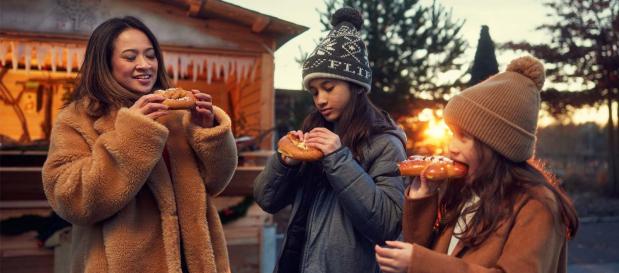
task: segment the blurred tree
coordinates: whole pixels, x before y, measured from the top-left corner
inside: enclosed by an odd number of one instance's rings
[[[360,10],[365,20],[362,34],[367,45],[370,64],[372,68],[372,91],[369,96],[377,106],[387,110],[396,118],[409,115],[416,109],[427,107],[435,107],[446,102],[444,96],[450,94],[453,88],[464,87],[460,74],[455,79],[445,80],[438,77],[441,73],[460,69],[462,64],[456,59],[461,56],[467,46],[460,33],[464,21],[452,20],[452,14],[434,1],[430,6],[422,6],[418,0],[325,0],[326,10],[321,16],[321,22],[326,30],[331,28],[330,17],[338,8],[349,6]],[[419,99],[423,92],[423,99]]]
[[[547,81],[553,83],[542,94],[542,99],[547,103],[552,114],[561,118],[569,114],[571,109],[587,106],[600,107],[606,104],[609,111],[608,123],[609,149],[609,177],[612,192],[619,194],[619,181],[618,164],[616,156],[619,152],[617,141],[617,129],[614,122],[613,103],[619,98],[619,0],[554,0],[544,4],[552,11],[549,15],[555,22],[542,25],[536,29],[548,32],[553,40],[548,44],[533,44],[525,42],[512,42],[505,44],[505,48],[528,51],[546,62],[547,74]]]
[[[474,60],[471,71],[471,78],[468,84],[468,86],[474,85],[480,82],[497,73],[498,73],[498,63],[496,59],[494,42],[492,40],[490,36],[488,26],[483,25],[481,29],[480,35],[476,52]]]

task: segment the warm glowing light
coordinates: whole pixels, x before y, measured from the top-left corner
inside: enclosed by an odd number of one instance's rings
[[[418,121],[425,122],[427,122],[435,119],[434,112],[433,110],[429,108],[426,108],[422,110],[417,117]]]
[[[416,154],[430,155],[445,154],[447,151],[447,147],[451,137],[451,132],[443,119],[443,111],[426,108],[421,111],[415,116],[408,117],[403,120],[405,124],[411,131],[410,145],[406,146]]]
[[[450,132],[449,128],[448,127],[442,119],[437,121],[436,119],[433,119],[428,122],[428,127],[426,131],[424,132],[426,136],[430,137],[430,138],[438,140],[442,140],[448,137]]]

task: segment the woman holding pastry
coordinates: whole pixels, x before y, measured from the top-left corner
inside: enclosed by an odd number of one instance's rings
[[[402,175],[418,176],[407,190],[403,221],[404,242],[388,241],[386,247],[376,245],[376,257],[384,273],[495,272],[565,273],[567,265],[567,240],[575,235],[578,228],[576,212],[569,198],[559,187],[552,175],[533,157],[540,100],[540,93],[544,80],[544,67],[536,58],[526,56],[513,60],[505,71],[463,91],[449,101],[444,111],[445,121],[454,134],[448,149],[450,159],[412,158],[399,164]]]
[[[373,245],[397,239],[400,233],[404,182],[398,171],[396,163],[406,159],[404,146],[405,135],[385,112],[378,109],[369,101],[371,74],[365,47],[359,33],[363,20],[357,10],[344,8],[335,12],[332,18],[333,29],[303,64],[303,85],[312,94],[315,110],[306,117],[302,130],[291,132],[278,141],[278,152],[268,162],[263,172],[255,179],[254,194],[256,201],[266,212],[275,213],[291,204],[292,211],[282,250],[277,263],[275,272],[285,273],[306,272],[380,272],[374,254]]]
[[[142,22],[133,17],[108,19],[96,28],[89,39],[76,90],[59,114],[52,131],[48,157],[43,168],[43,186],[50,205],[61,217],[72,223],[71,272],[230,272],[225,241],[221,224],[212,199],[228,185],[237,163],[237,155],[229,118],[222,110],[213,106],[211,96],[195,90],[170,89],[160,48],[156,38]]]

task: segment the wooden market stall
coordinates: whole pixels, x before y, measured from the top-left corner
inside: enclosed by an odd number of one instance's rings
[[[261,150],[244,153],[251,159],[244,162],[262,162],[253,157],[262,157],[272,149],[274,122],[274,90],[273,86],[274,52],[285,43],[308,28],[218,0],[139,0],[135,1],[113,0],[50,1],[42,0],[2,0],[0,6],[0,220],[23,213],[41,214],[49,211],[41,191],[40,168],[46,154],[46,147],[55,116],[75,85],[75,78],[83,59],[87,39],[96,26],[109,18],[130,15],[140,18],[154,33],[162,46],[167,71],[177,86],[189,89],[199,89],[212,95],[216,105],[224,109],[232,118],[235,137],[249,141],[251,145],[242,146]],[[53,263],[45,250],[28,253],[18,241],[14,242],[15,249],[5,249],[13,242],[1,237],[3,242],[0,248],[0,268],[18,265],[23,266],[29,255],[39,257],[39,264],[31,263],[28,272],[52,272],[48,265]],[[250,195],[253,178],[261,170],[260,163],[255,166],[240,166],[225,194],[229,196]],[[225,199],[222,204],[233,202]]]

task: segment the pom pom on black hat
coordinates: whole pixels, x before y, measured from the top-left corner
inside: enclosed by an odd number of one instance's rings
[[[357,10],[353,8],[349,7],[344,7],[339,9],[332,15],[331,20],[331,26],[335,27],[343,22],[348,22],[354,26],[358,30],[360,30],[363,24],[363,19],[361,13]]]

